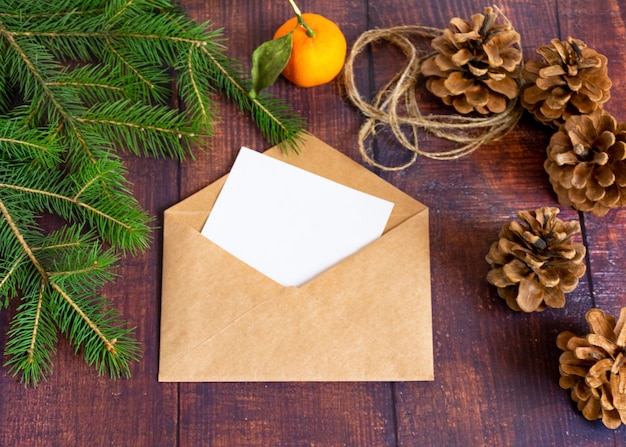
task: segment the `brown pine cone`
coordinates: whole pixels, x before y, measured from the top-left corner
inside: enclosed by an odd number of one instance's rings
[[[518,211],[517,216],[523,222],[513,221],[507,222],[499,233],[499,240],[492,244],[486,260],[492,266],[487,276],[488,282],[497,287],[499,296],[503,298],[511,309],[524,312],[541,311],[548,307],[560,308],[565,305],[565,294],[575,289],[586,268],[583,262],[586,251],[584,245],[571,242],[572,236],[580,231],[580,224],[576,221],[564,222],[556,216],[561,211],[557,208],[544,207],[533,211]]]
[[[607,58],[588,47],[580,40],[569,37],[565,42],[554,38],[550,45],[538,47],[537,52],[542,57],[542,61],[533,60],[526,63],[523,72],[526,85],[521,96],[522,105],[534,115],[540,122],[558,127],[571,115],[588,114],[600,108],[610,97],[611,81],[607,74]]]
[[[451,28],[445,29],[442,35],[432,39],[432,46],[438,53],[424,61],[421,67],[421,73],[427,78],[426,88],[434,94],[442,99],[445,104],[452,105],[461,115],[474,111],[484,114],[504,112],[510,99],[519,97],[519,81],[521,77],[522,54],[519,47],[520,35],[508,24],[495,24],[498,14],[489,6],[484,14],[473,14],[470,23],[460,18],[453,18],[450,22]]]
[[[588,115],[570,116],[562,127],[553,135],[547,148],[547,157],[544,166],[560,204],[564,206],[571,206],[580,211],[589,211],[598,216],[606,214],[609,210],[626,204],[626,122],[618,126],[615,119],[605,110],[599,109]]]
[[[557,338],[557,345],[563,352],[559,359],[559,369],[561,376],[559,383],[562,388],[571,390],[571,396],[586,419],[591,420],[601,419],[605,426],[612,429],[618,428],[622,423],[626,424],[626,318],[626,308],[622,308],[617,323],[614,317],[599,309],[592,309],[587,312],[586,317],[590,330],[590,334],[578,336],[569,331],[561,332]]]

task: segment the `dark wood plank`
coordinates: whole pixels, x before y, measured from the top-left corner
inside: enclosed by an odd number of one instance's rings
[[[206,444],[217,446],[322,445],[326,446],[345,445],[395,446],[392,398],[390,384],[330,383],[247,383],[243,384],[180,384],[180,446],[194,446]],[[287,2],[251,2],[235,0],[227,3],[219,1],[186,1],[182,2],[192,16],[201,21],[209,19],[218,27],[225,27],[229,55],[238,59],[249,70],[252,51],[262,42],[271,38],[275,29],[293,15]],[[311,89],[298,89],[281,78],[269,91],[286,100],[307,119],[312,133],[349,155],[357,156],[354,140],[359,124],[358,118],[340,98],[337,82]],[[240,146],[245,145],[261,151],[268,147],[248,119],[231,105],[220,100],[221,123],[211,141],[212,149],[192,163],[184,164],[180,191],[184,196],[196,191],[228,171]],[[365,2],[336,3],[316,1],[297,1],[302,11],[318,12],[339,23],[350,41],[365,28]]]
[[[268,383],[224,384],[181,386],[180,446],[210,445],[215,446],[301,446],[308,445],[331,446],[395,446],[396,442],[390,385],[385,383],[366,384],[362,383]]]

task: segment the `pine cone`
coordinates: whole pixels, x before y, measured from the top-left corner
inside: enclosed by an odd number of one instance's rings
[[[521,78],[522,53],[519,48],[520,36],[509,24],[500,25],[496,24],[497,14],[492,7],[487,7],[484,14],[474,14],[471,19],[471,24],[460,18],[453,18],[450,22],[451,29],[445,29],[442,35],[432,39],[432,46],[438,53],[424,61],[421,67],[421,73],[427,77],[426,88],[431,92],[442,99],[445,104],[454,106],[459,113],[464,114],[476,111],[482,114],[501,113],[506,109],[508,101],[519,96],[519,85],[516,79]]]
[[[626,204],[626,122],[618,126],[615,119],[607,111],[600,109],[588,115],[571,116],[552,137],[547,148],[547,157],[544,166],[560,204],[564,206],[571,206],[580,211],[589,211],[598,216],[606,214],[609,210]]]
[[[560,308],[565,305],[565,293],[571,292],[577,287],[579,278],[585,273],[584,259],[586,250],[583,244],[576,244],[571,241],[573,235],[581,231],[578,221],[564,222],[555,216],[561,211],[557,208],[544,207],[533,211],[518,211],[517,216],[523,222],[511,221],[505,224],[499,234],[499,240],[492,244],[486,260],[492,266],[487,276],[488,282],[497,287],[499,296],[503,298],[511,309],[524,312],[541,311],[547,307]]]
[[[585,336],[578,336],[569,331],[561,332],[557,338],[557,345],[563,352],[559,359],[561,376],[559,383],[562,388],[571,390],[571,396],[586,419],[591,420],[601,419],[605,426],[612,429],[618,428],[622,423],[626,424],[626,348],[626,308],[622,308],[617,324],[613,316],[599,309],[592,309],[587,312],[586,317],[591,333]]]
[[[551,41],[552,45],[539,47],[536,52],[542,57],[542,61],[533,60],[526,63],[522,74],[527,84],[521,96],[522,105],[534,115],[536,119],[544,123],[559,126],[571,115],[588,114],[600,108],[610,97],[611,81],[607,74],[607,58],[588,47],[580,40],[569,37],[565,42],[555,38]]]

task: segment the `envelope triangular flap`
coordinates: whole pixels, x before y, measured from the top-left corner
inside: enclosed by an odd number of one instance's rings
[[[394,207],[385,231],[387,231],[415,214],[427,210],[425,206],[394,186],[382,179],[353,160],[312,135],[306,135],[299,154],[285,153],[281,147],[274,146],[263,153],[267,155],[357,190],[385,199],[394,203]],[[227,177],[225,175],[203,189],[167,209],[165,213],[186,213],[192,226],[200,231]]]
[[[390,224],[382,237],[299,288],[283,287],[236,259],[202,236],[199,232],[223,183],[221,179],[168,210],[165,215],[161,337],[159,381],[378,381],[433,380],[433,370],[428,229],[428,211],[426,207],[311,135],[298,155],[284,155],[278,147],[270,149],[267,154],[340,183],[394,202],[394,223]]]

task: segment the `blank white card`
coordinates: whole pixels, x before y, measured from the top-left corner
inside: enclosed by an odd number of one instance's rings
[[[202,230],[203,235],[242,261],[284,286],[299,286],[379,237],[383,232],[393,207],[393,203],[353,189],[242,146],[228,177]]]

